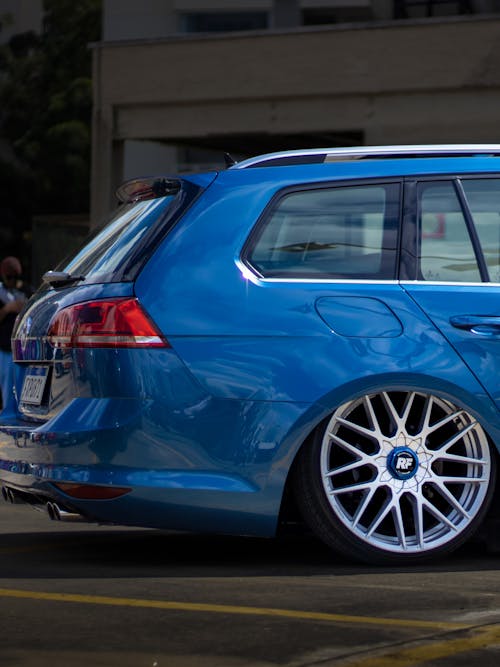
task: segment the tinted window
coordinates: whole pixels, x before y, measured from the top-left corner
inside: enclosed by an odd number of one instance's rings
[[[462,184],[475,225],[485,259],[490,281],[500,283],[500,179],[474,179],[472,180],[464,180]]]
[[[88,281],[111,280],[113,274],[129,257],[133,249],[135,249],[160,214],[175,197],[171,196],[125,205],[119,208],[114,218],[99,232],[84,247],[68,264],[63,267],[66,272],[85,275]]]
[[[280,199],[262,227],[247,259],[265,277],[308,277],[312,278],[331,277],[351,279],[391,279],[395,277],[400,188],[398,184],[368,185],[315,189],[288,194]]]
[[[480,282],[481,278],[473,247],[463,212],[452,181],[435,183],[420,183],[418,187],[419,257],[419,279],[431,281],[456,282]]]

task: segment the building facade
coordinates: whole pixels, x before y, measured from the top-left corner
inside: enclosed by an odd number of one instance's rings
[[[94,45],[94,94],[92,196],[91,217],[94,225],[115,206],[114,189],[125,179],[147,174],[223,166],[225,151],[238,158],[263,152],[309,146],[441,142],[500,142],[500,57],[500,14],[494,0],[394,0],[217,0],[144,0],[140,2],[103,0],[103,42]]]

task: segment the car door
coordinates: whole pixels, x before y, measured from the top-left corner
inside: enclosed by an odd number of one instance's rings
[[[406,183],[406,213],[403,251],[402,286],[454,347],[500,409],[500,276],[500,176],[474,176],[468,177],[454,177],[442,179],[426,179]]]

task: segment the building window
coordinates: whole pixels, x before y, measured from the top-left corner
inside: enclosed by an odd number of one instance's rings
[[[337,13],[335,9],[329,8],[331,9],[306,9],[302,10],[302,21],[304,26],[313,25],[324,25],[337,23],[338,21]]]
[[[265,29],[268,27],[268,16],[267,12],[214,12],[208,12],[184,13],[180,15],[180,23],[181,31],[188,33],[211,32],[220,32],[243,31]]]

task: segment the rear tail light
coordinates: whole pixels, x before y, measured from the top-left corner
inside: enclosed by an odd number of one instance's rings
[[[169,347],[168,343],[148,316],[135,298],[118,298],[110,300],[97,300],[77,304],[61,309],[54,317],[50,324],[48,334],[49,341],[55,348],[87,348],[92,347],[121,348]]]

